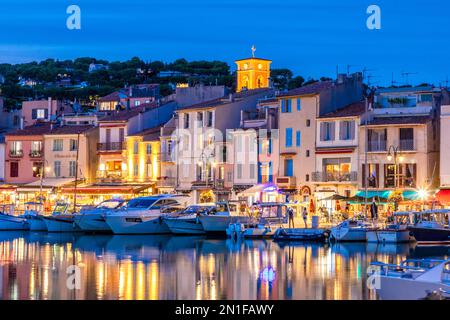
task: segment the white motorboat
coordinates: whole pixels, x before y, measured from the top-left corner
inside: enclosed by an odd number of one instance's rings
[[[425,259],[423,260],[407,260],[398,265],[394,265],[375,262],[371,264],[371,272],[368,284],[377,291],[377,293],[382,300],[418,300],[427,298],[431,294],[436,293],[449,297],[450,289],[450,260],[439,260]]]
[[[27,221],[25,218],[4,213],[0,213],[0,231],[13,230],[28,230],[29,228]]]
[[[46,224],[48,232],[70,232],[79,231],[74,222],[74,215],[70,211],[69,204],[65,203],[57,203],[51,216],[40,216]]]
[[[372,224],[365,221],[359,220],[346,220],[341,223],[331,228],[331,235],[330,233],[331,238],[338,242],[343,241],[363,241],[365,242],[367,238],[367,232],[370,231],[377,230]]]
[[[385,243],[399,243],[412,242],[416,240],[408,228],[408,226],[412,225],[411,216],[410,212],[395,212],[393,216],[394,220],[392,224],[388,225],[384,228],[380,229],[367,231],[366,236],[368,242]]]
[[[270,224],[256,223],[243,223],[237,222],[239,223],[231,223],[226,230],[227,236],[233,239],[246,238],[271,238],[275,234],[276,228],[269,225]]]
[[[419,212],[415,212],[414,214],[417,220],[418,220],[414,226],[408,227],[411,232],[419,243],[431,244],[442,243],[450,243],[450,230],[449,226],[450,214],[450,210],[446,209],[439,209],[437,210],[427,210]]]
[[[216,208],[211,214],[203,215],[199,216],[199,219],[202,225],[205,232],[207,233],[226,234],[226,230],[231,222],[232,223],[245,220],[248,221],[248,217],[244,216],[239,216],[237,212],[237,205],[233,203],[225,202],[219,202],[215,204]]]
[[[109,226],[106,222],[105,217],[111,210],[115,210],[121,207],[126,203],[125,200],[119,199],[111,199],[102,202],[94,207],[85,207],[78,213],[74,214],[74,221],[80,230],[86,232],[111,232],[111,228]]]
[[[167,225],[163,220],[162,215],[172,208],[181,205],[180,201],[182,196],[178,195],[156,195],[154,196],[140,197],[131,200],[124,206],[105,215],[106,222],[109,226],[114,234],[159,234],[170,233],[170,230]]]
[[[175,213],[171,214],[165,215],[163,219],[166,224],[172,233],[177,234],[205,234],[205,232],[199,218],[200,215],[207,215],[215,212],[215,204],[198,204],[190,206],[185,209]]]

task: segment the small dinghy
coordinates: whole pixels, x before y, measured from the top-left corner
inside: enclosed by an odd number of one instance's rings
[[[303,241],[320,242],[324,242],[328,239],[329,235],[329,231],[324,229],[319,229],[297,228],[288,229],[280,228],[275,231],[274,237],[274,241]]]
[[[338,242],[345,241],[352,241],[359,242],[357,241],[363,242],[367,241],[366,235],[368,231],[372,231],[377,229],[372,224],[365,221],[359,220],[346,220],[336,226],[331,228],[331,239],[332,239]]]
[[[268,224],[258,223],[231,223],[226,231],[227,235],[228,236],[234,239],[243,238],[268,238],[273,237],[274,233],[275,233],[275,229]]]

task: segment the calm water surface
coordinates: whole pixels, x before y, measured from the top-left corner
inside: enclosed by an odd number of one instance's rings
[[[230,240],[198,237],[146,236],[97,236],[62,234],[0,232],[0,299],[242,299],[376,299],[376,295],[366,288],[366,271],[369,264],[375,260],[399,264],[404,258],[419,257],[431,257],[440,258],[449,257],[450,247],[420,247],[415,244],[397,245],[380,245],[363,243],[349,244],[300,244],[280,245],[268,240],[234,242]],[[67,268],[75,264],[81,268],[81,286],[79,290],[68,290],[67,285]]]

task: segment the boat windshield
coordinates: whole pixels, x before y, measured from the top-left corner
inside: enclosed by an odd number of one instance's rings
[[[200,206],[194,205],[186,208],[183,212],[183,214],[210,214],[215,208],[212,206]]]
[[[128,202],[127,207],[128,208],[141,209],[145,209],[153,205],[159,199],[151,199],[153,198],[147,199],[141,199],[137,198],[139,199],[133,199]]]
[[[116,209],[123,205],[125,202],[122,200],[109,200],[101,203],[96,207],[99,209]]]
[[[68,205],[66,204],[56,204],[55,208],[54,209],[53,214],[64,214],[66,211]]]

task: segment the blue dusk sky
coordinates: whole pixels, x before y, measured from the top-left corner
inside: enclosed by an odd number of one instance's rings
[[[372,84],[385,85],[390,83],[392,75],[399,84],[406,82],[406,76],[402,76],[401,72],[410,72],[409,81],[414,84],[429,82],[437,85],[450,77],[450,0],[345,0],[124,0],[0,0],[0,62],[18,63],[49,58],[65,59],[87,56],[112,60],[126,60],[136,55],[145,60],[161,60],[169,62],[182,57],[187,59],[224,60],[235,68],[233,60],[251,55],[250,47],[254,44],[257,48],[256,56],[273,60],[273,68],[289,68],[297,75],[317,78],[321,76],[335,77],[337,65],[340,72],[346,72],[348,64],[351,72],[366,68],[372,76]],[[76,3],[81,9],[81,30],[67,30],[66,25],[66,7]],[[367,7],[376,3],[381,9],[381,30],[370,30],[366,27]]]

